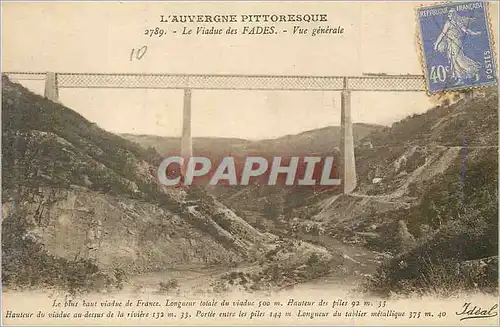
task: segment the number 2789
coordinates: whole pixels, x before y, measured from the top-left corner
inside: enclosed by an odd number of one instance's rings
[[[144,35],[146,35],[150,37],[157,36],[157,37],[161,37],[166,34],[166,32],[165,30],[158,27],[157,27],[153,29],[146,29],[144,33]]]

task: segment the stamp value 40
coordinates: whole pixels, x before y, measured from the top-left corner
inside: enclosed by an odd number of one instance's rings
[[[497,83],[497,79],[492,37],[488,17],[488,3],[475,1],[477,2],[458,2],[417,8],[417,20],[425,74],[428,91],[432,93],[492,85]]]

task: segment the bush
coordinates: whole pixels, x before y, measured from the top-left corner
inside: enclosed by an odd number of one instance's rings
[[[169,281],[165,282],[160,282],[159,284],[159,288],[160,292],[165,293],[175,290],[179,288],[179,283],[177,279],[170,279]]]

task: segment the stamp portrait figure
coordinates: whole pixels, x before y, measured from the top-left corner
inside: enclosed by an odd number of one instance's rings
[[[491,86],[497,83],[496,70],[490,22],[488,11],[488,3],[477,1],[471,2],[454,2],[429,6],[422,6],[417,9],[417,19],[419,34],[419,43],[422,56],[422,64],[427,86],[428,92],[433,93],[456,90],[465,90],[470,88]]]
[[[449,62],[452,75],[456,80],[455,85],[459,85],[464,83],[463,80],[473,78],[477,81],[479,78],[479,71],[481,67],[480,63],[466,56],[463,50],[463,39],[465,35],[476,36],[482,33],[479,31],[474,31],[469,28],[469,24],[475,18],[471,17],[459,16],[454,8],[450,8],[447,14],[448,19],[445,23],[434,45],[434,50],[445,53]]]

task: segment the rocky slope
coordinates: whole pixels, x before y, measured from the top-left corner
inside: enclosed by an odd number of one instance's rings
[[[156,182],[155,171],[161,157],[154,150],[145,150],[136,144],[101,129],[70,109],[34,94],[3,76],[2,81],[2,238],[3,284],[12,286],[19,285],[56,284],[62,279],[64,285],[88,285],[88,276],[100,272],[122,275],[164,270],[169,267],[185,264],[222,265],[254,261],[277,246],[277,237],[256,229],[201,189],[167,189]],[[330,256],[325,250],[314,246],[298,245],[288,250],[305,260],[313,253]]]
[[[395,124],[390,128],[372,134],[362,141],[371,145],[356,148],[356,157],[358,176],[358,186],[354,193],[349,195],[334,194],[319,201],[310,202],[299,217],[304,227],[317,226],[313,230],[342,240],[347,243],[363,245],[369,248],[390,253],[394,258],[386,263],[370,283],[372,289],[385,294],[396,291],[423,292],[428,290],[450,292],[463,288],[497,289],[496,266],[484,264],[479,272],[472,274],[470,268],[466,274],[460,268],[478,260],[494,263],[498,254],[498,95],[497,89],[487,89],[481,96],[464,98],[453,104],[438,106],[421,115],[415,115]]]

